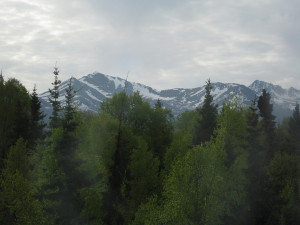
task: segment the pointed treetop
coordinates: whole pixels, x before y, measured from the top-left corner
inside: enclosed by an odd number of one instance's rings
[[[4,84],[4,79],[2,74],[2,70],[1,69],[0,78],[0,84]]]
[[[128,78],[130,71],[128,71],[126,77],[124,89],[124,93],[126,94],[128,82]]]
[[[159,98],[155,104],[155,108],[162,108],[163,105],[160,99]]]

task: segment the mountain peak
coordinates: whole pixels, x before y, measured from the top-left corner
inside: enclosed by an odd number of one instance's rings
[[[214,98],[214,103],[219,105],[220,109],[223,103],[229,101],[235,95],[240,102],[240,103],[245,106],[251,103],[255,95],[261,95],[262,89],[266,89],[271,95],[274,106],[274,114],[279,118],[290,115],[296,102],[300,102],[300,91],[293,88],[286,90],[277,85],[258,80],[256,80],[248,87],[240,84],[232,83],[222,83],[218,82],[212,83],[213,89],[211,93]],[[106,75],[95,71],[91,74],[84,76],[79,79],[75,79],[72,83],[76,90],[80,90],[76,95],[74,99],[81,110],[88,111],[97,112],[101,102],[108,98],[112,97],[116,93],[123,91],[125,87],[126,80],[122,78]],[[142,98],[148,101],[153,106],[159,98],[165,107],[170,108],[175,116],[187,110],[192,110],[202,105],[205,98],[205,85],[197,88],[179,88],[157,91],[157,90],[142,84],[127,81],[126,93],[130,95],[138,90]],[[48,101],[49,92],[46,92],[40,95],[40,96],[43,101],[44,108],[51,109],[51,106]],[[64,90],[67,86],[67,82],[62,82],[60,88],[62,96],[60,98],[64,104]],[[280,116],[277,114],[279,113],[283,114]]]

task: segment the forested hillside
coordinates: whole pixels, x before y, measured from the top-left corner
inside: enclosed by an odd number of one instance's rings
[[[295,108],[292,116],[283,120],[281,124],[276,124],[269,93],[265,90],[246,108],[234,97],[222,106],[222,111],[218,111],[211,94],[212,85],[208,79],[206,83],[204,104],[195,110],[184,112],[175,119],[171,111],[158,100],[153,108],[137,91],[131,95],[126,94],[126,89],[101,103],[97,114],[93,114],[79,111],[74,103],[74,96],[78,90],[72,89],[71,78],[65,93],[66,103],[61,105],[59,87],[59,71],[56,67],[49,98],[52,110],[48,125],[44,123],[36,88],[30,93],[17,79],[5,80],[1,73],[0,81],[0,224],[80,225],[93,224],[122,225],[196,224],[217,225],[281,225],[300,224],[300,119],[299,104],[295,103]]]

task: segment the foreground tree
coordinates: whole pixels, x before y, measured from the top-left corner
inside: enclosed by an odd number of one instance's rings
[[[25,143],[23,139],[18,139],[15,145],[11,147],[8,156],[4,170],[3,169],[0,184],[0,217],[1,223],[6,224],[25,224],[23,225],[40,224],[42,225],[47,224],[51,224],[51,222],[43,210],[41,203],[35,198],[36,190],[33,182],[29,178],[30,166]]]
[[[188,151],[184,156],[179,158],[172,164],[170,172],[165,178],[162,196],[154,194],[148,198],[148,202],[142,204],[139,208],[135,215],[135,219],[132,224],[222,224],[228,221],[228,224],[241,224],[242,219],[234,213],[240,208],[239,207],[244,205],[245,197],[244,187],[245,183],[245,177],[243,172],[247,166],[245,160],[247,154],[238,146],[233,145],[233,141],[239,141],[241,145],[245,134],[245,119],[242,117],[238,119],[235,117],[240,116],[244,113],[238,109],[234,109],[229,106],[225,108],[214,137],[204,145],[196,146]],[[228,161],[227,146],[229,143],[234,149],[235,155],[234,162],[230,165],[226,165]]]
[[[28,141],[30,137],[29,132],[30,110],[30,97],[26,89],[18,80],[14,79],[10,79],[1,85],[0,86],[0,124],[0,170],[4,165],[4,160],[6,159],[10,146],[14,145],[18,139],[18,138],[22,137],[24,140]]]
[[[246,193],[247,191],[247,200],[249,204],[249,210],[246,217],[247,223],[245,223],[251,225],[258,224],[264,224],[265,220],[267,199],[266,186],[267,175],[266,166],[267,163],[266,158],[266,153],[263,148],[261,140],[261,134],[262,132],[259,126],[259,118],[257,104],[257,99],[256,96],[247,110],[246,114],[247,120],[247,130],[248,134],[247,139],[247,143],[246,147],[248,151],[248,169],[246,170],[247,178]]]

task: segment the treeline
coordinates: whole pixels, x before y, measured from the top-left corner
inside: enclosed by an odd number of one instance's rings
[[[60,224],[157,225],[161,224],[254,225],[266,224],[277,225],[300,224],[300,176],[299,172],[300,136],[300,120],[299,105],[296,104],[293,115],[276,125],[269,93],[265,91],[247,108],[243,108],[234,97],[230,102],[223,104],[221,112],[218,112],[211,93],[211,82],[207,81],[204,105],[195,110],[185,112],[175,119],[170,110],[163,107],[162,103],[158,100],[154,107],[142,99],[138,92],[129,97],[124,91],[101,103],[98,114],[83,113],[77,110],[73,100],[77,90],[73,90],[71,79],[65,94],[66,103],[61,105],[59,89],[59,71],[55,67],[54,80],[49,99],[53,109],[47,126],[43,121],[44,117],[35,88],[30,94],[21,83],[15,79],[4,80],[0,74],[0,218],[1,224]]]

